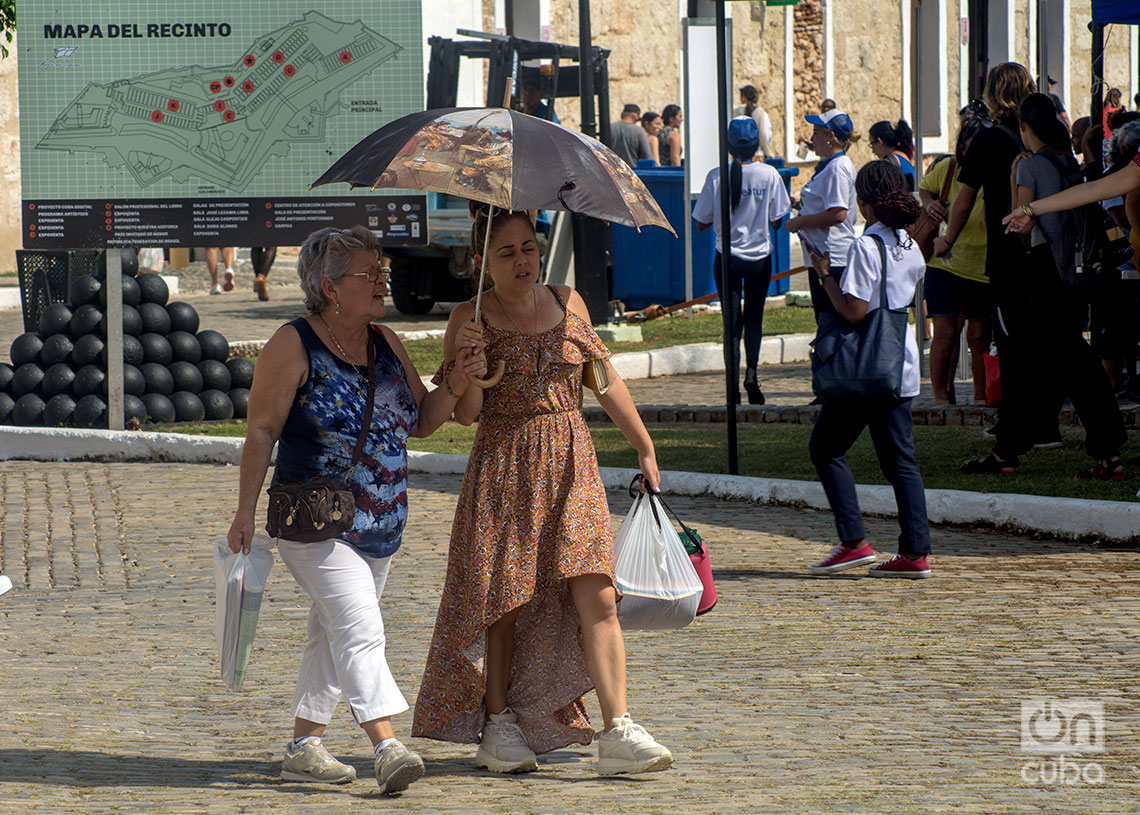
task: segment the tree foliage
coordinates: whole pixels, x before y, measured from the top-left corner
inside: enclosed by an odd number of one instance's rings
[[[0,0],[0,32],[4,36],[0,43],[0,57],[5,58],[9,56],[9,49],[5,46],[13,41],[13,35],[16,28],[16,0]]]

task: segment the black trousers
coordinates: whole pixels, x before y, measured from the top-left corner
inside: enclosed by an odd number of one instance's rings
[[[765,302],[772,275],[771,256],[755,261],[743,260],[730,255],[729,263],[730,290],[727,297],[721,275],[721,254],[717,251],[714,262],[716,288],[723,307],[731,310],[734,333],[731,344],[732,364],[736,381],[739,381],[739,349],[742,336],[744,340],[746,365],[751,368],[757,367],[763,331],[763,319]],[[741,302],[743,293],[743,309]]]

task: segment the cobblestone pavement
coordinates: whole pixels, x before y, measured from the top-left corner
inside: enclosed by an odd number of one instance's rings
[[[52,464],[0,462],[0,569],[17,583],[0,601],[0,654],[5,720],[0,732],[0,813],[472,812],[789,813],[1117,813],[1138,811],[1140,716],[1136,553],[954,529],[934,530],[936,579],[914,583],[848,578],[814,579],[804,574],[834,535],[829,516],[811,511],[677,497],[670,503],[709,540],[721,601],[687,630],[628,634],[632,713],[677,755],[673,771],[644,777],[598,778],[592,748],[564,749],[543,757],[540,773],[501,778],[475,770],[472,747],[411,739],[425,757],[429,775],[399,798],[378,798],[366,740],[341,706],[325,740],[333,752],[356,766],[361,780],[343,787],[312,787],[278,780],[280,755],[290,727],[288,707],[303,641],[307,603],[279,561],[273,568],[245,690],[229,694],[219,680],[215,651],[211,542],[227,529],[239,473],[232,467],[161,464]],[[440,593],[458,477],[415,474],[410,495],[411,519],[383,601],[393,671],[409,700],[414,702]],[[1021,703],[1033,697],[1094,699],[1104,704],[1105,752],[1065,757],[1099,784],[1026,782],[1056,760],[1021,750]],[[891,522],[871,520],[869,533],[887,549],[895,531]],[[629,504],[620,494],[611,494],[615,527]],[[398,733],[408,733],[410,715],[396,721]]]

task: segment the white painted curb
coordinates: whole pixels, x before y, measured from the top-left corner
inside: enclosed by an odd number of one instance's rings
[[[1054,535],[1064,538],[1088,536],[1117,541],[1135,541],[1140,533],[1140,503],[1134,503],[931,489],[926,491],[929,518],[932,523],[969,524],[981,523]],[[0,460],[65,461],[81,460],[173,462],[239,465],[244,439],[149,432],[0,427]],[[710,497],[776,505],[802,506],[825,511],[829,508],[822,487],[815,482],[670,471],[664,471],[662,485],[667,494]],[[469,457],[409,450],[409,470],[440,474],[463,474]],[[897,512],[892,487],[860,485],[856,488],[863,513],[894,518]],[[626,488],[637,470],[603,467],[600,472],[607,488]]]

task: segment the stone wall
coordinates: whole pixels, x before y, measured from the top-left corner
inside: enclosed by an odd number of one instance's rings
[[[0,257],[0,274],[12,274],[15,269],[15,250],[21,247],[20,176],[20,152],[18,99],[16,61],[16,44],[14,40],[8,47],[10,55],[6,58],[0,58],[0,180]]]

